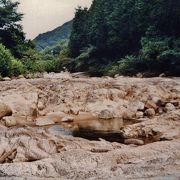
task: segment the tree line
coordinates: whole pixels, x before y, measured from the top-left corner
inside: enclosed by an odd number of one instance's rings
[[[71,33],[69,40],[63,42],[59,42],[56,46],[47,48],[40,52],[37,51],[36,44],[32,41],[26,39],[22,27],[20,23],[24,15],[17,12],[19,3],[8,0],[0,0],[0,76],[17,76],[20,74],[39,72],[59,72],[65,68],[72,72],[83,71],[87,72],[93,76],[98,76],[107,75],[114,76],[115,74],[130,75],[135,75],[140,72],[152,76],[156,76],[162,73],[172,76],[180,76],[180,1],[178,0],[94,0],[90,9],[79,7],[76,11],[72,26]]]
[[[39,52],[36,50],[36,46],[34,42],[25,38],[25,33],[23,32],[23,28],[21,24],[22,19],[24,15],[18,12],[18,8],[19,2],[13,2],[10,0],[0,0],[0,76],[17,76],[21,74],[25,74],[39,72],[43,72],[45,71],[50,72],[54,71],[55,72],[59,72],[62,68],[60,63],[59,58],[52,54],[47,54],[47,52]],[[61,45],[62,47],[65,45]]]
[[[180,1],[178,0],[98,0],[94,0],[90,9],[79,7],[76,12],[69,44],[70,56],[75,59],[73,68],[71,67],[74,71],[78,70],[80,71],[84,69],[92,74],[97,75],[109,74],[112,75],[118,73],[128,75],[132,75],[138,72],[148,72],[157,75],[161,73],[166,73],[169,75],[180,75]]]

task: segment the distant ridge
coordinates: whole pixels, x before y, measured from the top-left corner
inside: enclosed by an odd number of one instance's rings
[[[50,47],[54,46],[60,42],[65,41],[63,40],[68,40],[71,32],[72,24],[73,20],[69,21],[65,23],[61,26],[60,26],[53,30],[42,34],[39,34],[33,41],[35,42],[37,50],[41,51],[42,50],[46,48],[46,47]]]

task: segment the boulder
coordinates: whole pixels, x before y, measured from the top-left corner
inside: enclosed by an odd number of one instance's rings
[[[6,102],[6,103],[12,110],[14,116],[24,116],[29,117],[33,120],[32,121],[36,118],[37,118],[37,113],[38,115],[37,108],[37,104],[36,106],[38,99],[38,94],[35,92],[27,92],[23,94],[21,92],[18,92],[14,93],[9,93],[9,94],[5,96],[1,96],[2,100],[2,102]]]
[[[39,101],[38,104],[37,108],[38,106],[38,110],[42,110],[45,109],[45,106],[43,102]]]
[[[48,113],[46,116],[51,119],[55,122],[61,122],[62,118],[66,117],[66,114],[62,112],[51,112],[53,113]]]
[[[156,104],[152,101],[147,101],[145,105],[145,108],[150,109],[151,108],[155,110],[158,108]]]
[[[11,78],[7,77],[5,77],[4,76],[3,81],[11,81]]]
[[[70,111],[71,114],[78,115],[79,113],[79,109],[77,108],[71,108]]]
[[[165,113],[164,112],[162,107],[159,107],[158,109],[158,113],[161,114]]]
[[[165,73],[163,73],[158,76],[160,77],[166,77]]]
[[[40,117],[36,119],[36,124],[37,126],[41,126],[52,125],[56,123],[61,122],[61,120],[67,115],[62,112],[54,112],[52,113],[48,113],[46,116]]]
[[[12,115],[12,111],[10,107],[9,106],[5,104],[0,102],[0,118],[1,120],[4,116],[8,116]]]
[[[12,116],[8,117],[4,117],[3,120],[5,122],[5,126],[10,127],[18,125],[17,124],[16,119]]]
[[[141,73],[137,73],[136,76],[138,78],[143,78],[143,74]]]
[[[34,75],[32,74],[27,74],[26,77],[28,79],[33,79],[34,77]]]
[[[143,102],[137,101],[135,103],[138,111],[139,110],[144,110],[145,104]]]
[[[142,111],[138,111],[136,114],[136,118],[139,119],[139,118],[143,118],[144,114]]]
[[[139,110],[142,111],[140,110],[144,110],[145,106],[145,104],[143,102],[139,101],[132,101],[134,102],[129,102],[128,108],[130,111],[135,113]]]
[[[136,114],[131,111],[128,110],[124,112],[123,115],[123,119],[126,120],[130,120],[134,119],[135,115]]]
[[[166,111],[164,112],[169,112],[175,110],[176,109],[174,105],[171,103],[167,103],[164,109]]]
[[[74,121],[74,118],[70,116],[62,118],[61,122],[63,122],[70,123]]]
[[[98,119],[97,115],[95,114],[93,114],[89,112],[82,112],[80,111],[78,115],[73,118],[78,121],[80,120],[82,121],[91,120]]]
[[[101,119],[113,119],[114,117],[113,113],[109,110],[108,109],[104,109],[106,110],[102,110],[99,114],[98,117]]]
[[[119,74],[117,74],[113,76],[115,77],[113,78],[118,78],[119,76]]]
[[[51,119],[47,117],[41,117],[37,119],[36,122],[37,127],[38,126],[41,126],[52,125],[56,123]]]
[[[19,74],[18,79],[24,79],[26,78],[22,75],[20,75]]]
[[[153,100],[150,100],[158,106],[161,106],[162,102],[161,98],[157,96],[154,96],[150,98]],[[155,106],[154,105],[154,107],[155,107]]]
[[[150,108],[146,110],[145,113],[147,116],[152,117],[156,115],[154,114],[156,114],[154,109],[152,108]]]

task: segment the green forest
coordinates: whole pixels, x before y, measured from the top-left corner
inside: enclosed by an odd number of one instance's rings
[[[38,41],[27,40],[23,31],[23,27],[19,25],[24,15],[17,12],[18,2],[13,3],[9,0],[0,0],[0,72],[1,76],[17,76],[21,74],[40,72],[59,72],[65,68],[71,72],[78,72],[82,71],[88,73],[92,76],[101,76],[106,75],[113,76],[117,74],[124,75],[133,76],[139,73],[149,76],[158,76],[163,73],[168,76],[180,76],[180,0],[94,0],[90,9],[77,7],[73,23],[65,29],[71,34],[66,38],[59,38],[59,42],[54,46],[38,48]],[[51,40],[51,33],[45,38]],[[56,35],[55,39],[60,35]]]

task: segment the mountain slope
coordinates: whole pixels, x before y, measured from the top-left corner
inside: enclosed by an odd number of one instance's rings
[[[70,20],[72,21],[67,22],[61,26],[51,31],[41,34],[38,35],[34,40],[35,43],[38,50],[42,50],[46,48],[46,47],[50,47],[54,46],[58,43],[65,40],[69,39],[69,37],[71,32],[72,22],[74,21]]]

